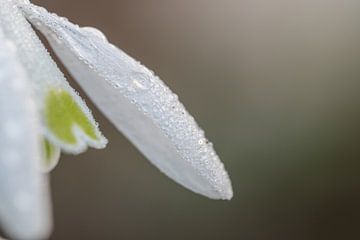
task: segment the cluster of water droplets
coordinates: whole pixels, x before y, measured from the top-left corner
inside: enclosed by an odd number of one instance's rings
[[[225,199],[232,195],[228,188],[224,187],[229,185],[229,180],[223,165],[219,159],[213,148],[212,143],[207,140],[202,129],[196,123],[194,119],[180,102],[177,95],[172,92],[153,72],[149,70],[139,62],[133,59],[120,50],[116,48],[116,54],[111,54],[107,51],[115,52],[113,48],[107,48],[105,44],[97,44],[95,40],[93,43],[99,54],[96,61],[88,63],[94,71],[107,80],[135,105],[144,114],[153,120],[153,121],[164,133],[174,145],[180,155],[200,173],[200,174],[210,182],[212,186],[217,186],[217,190]],[[117,63],[122,66],[113,67]],[[124,65],[127,66],[125,70]]]

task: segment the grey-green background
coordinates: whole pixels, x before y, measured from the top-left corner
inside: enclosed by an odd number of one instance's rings
[[[91,150],[79,156],[63,156],[59,165],[51,174],[55,224],[53,239],[204,239],[254,240],[273,239],[279,240],[314,239],[360,239],[360,170],[360,26],[360,0],[240,0],[236,1],[192,0],[126,0],[36,0],[35,2],[83,26],[94,26],[102,29],[111,41],[156,72],[178,95],[206,132],[226,166],[232,180],[235,195],[232,201],[213,201],[192,193],[167,178],[151,165],[100,113],[88,100],[101,127],[110,142],[106,150]]]

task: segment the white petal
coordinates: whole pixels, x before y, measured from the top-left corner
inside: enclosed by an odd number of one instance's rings
[[[64,151],[72,153],[78,153],[86,150],[88,145],[95,148],[104,148],[107,142],[100,132],[94,119],[90,111],[84,102],[77,93],[73,90],[64,77],[32,28],[16,5],[18,1],[0,0],[0,23],[7,37],[12,40],[18,50],[19,56],[18,58],[24,68],[32,83],[31,84],[36,93],[37,105],[42,114],[43,130],[44,135],[53,143],[61,147]],[[79,127],[75,123],[71,125],[70,132],[75,140],[75,143],[71,143],[57,134],[54,124],[49,123],[47,107],[47,99],[55,90],[62,93],[65,92],[71,96],[71,97],[80,108],[83,113],[92,126],[96,136],[96,140],[85,133],[86,131]],[[60,116],[65,118],[73,115],[62,101],[59,96],[58,106],[65,112]]]
[[[7,234],[16,239],[42,239],[48,237],[52,224],[50,211],[49,196],[47,182],[47,177],[40,172],[41,150],[40,141],[40,130],[38,125],[36,107],[30,92],[27,80],[15,56],[15,46],[10,42],[5,40],[0,29],[0,222]]]
[[[229,178],[221,162],[213,149],[212,144],[205,139],[203,131],[199,128],[194,120],[188,113],[178,99],[164,83],[148,69],[108,42],[102,33],[98,30],[90,28],[81,28],[54,14],[48,13],[45,9],[32,5],[24,5],[22,8],[28,20],[44,34],[59,57],[82,87],[95,103],[112,122],[121,131],[130,139],[151,162],[167,175],[179,183],[193,191],[215,199],[230,199],[232,195],[232,190]]]

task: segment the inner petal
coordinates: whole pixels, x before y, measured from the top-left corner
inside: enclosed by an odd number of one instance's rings
[[[37,105],[42,117],[43,126],[42,130],[44,135],[54,144],[59,146],[63,151],[71,153],[79,153],[86,150],[87,146],[98,148],[102,148],[106,146],[107,141],[98,129],[98,125],[95,121],[90,111],[87,107],[85,103],[68,83],[30,25],[16,6],[17,1],[0,0],[0,16],[1,18],[0,25],[4,30],[6,36],[12,40],[18,51],[18,57],[25,69],[29,77],[33,89],[36,95]],[[61,121],[65,121],[64,125],[69,125],[69,119],[82,119],[74,121],[75,124],[68,128],[67,134],[72,137],[72,141],[70,141],[59,134],[58,128]],[[54,96],[53,91],[55,88],[62,93],[62,98],[55,102],[51,101],[51,107],[57,108],[53,110],[49,110],[49,96]],[[56,127],[49,125],[49,122],[55,123],[53,118],[49,121],[48,117],[55,117],[54,112],[56,112],[59,118],[56,122]],[[70,107],[64,104],[64,95],[67,101],[72,103]],[[70,115],[75,114],[75,116]]]
[[[45,109],[44,107],[45,124],[46,126],[56,138],[71,145],[78,144],[78,140],[75,132],[80,131],[93,141],[99,141],[99,137],[94,126],[89,119],[85,114],[72,96],[68,92],[61,89],[51,89],[48,93],[45,99]]]

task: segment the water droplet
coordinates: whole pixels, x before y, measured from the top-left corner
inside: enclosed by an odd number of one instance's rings
[[[135,89],[143,90],[147,90],[152,87],[152,83],[150,79],[146,74],[139,72],[134,72],[128,75],[131,80],[132,87],[136,88]]]
[[[107,41],[107,39],[103,32],[102,33],[99,29],[91,27],[82,27],[82,30],[93,35],[94,36],[104,41]]]
[[[198,141],[199,145],[202,145],[206,143],[206,139],[203,138]]]

